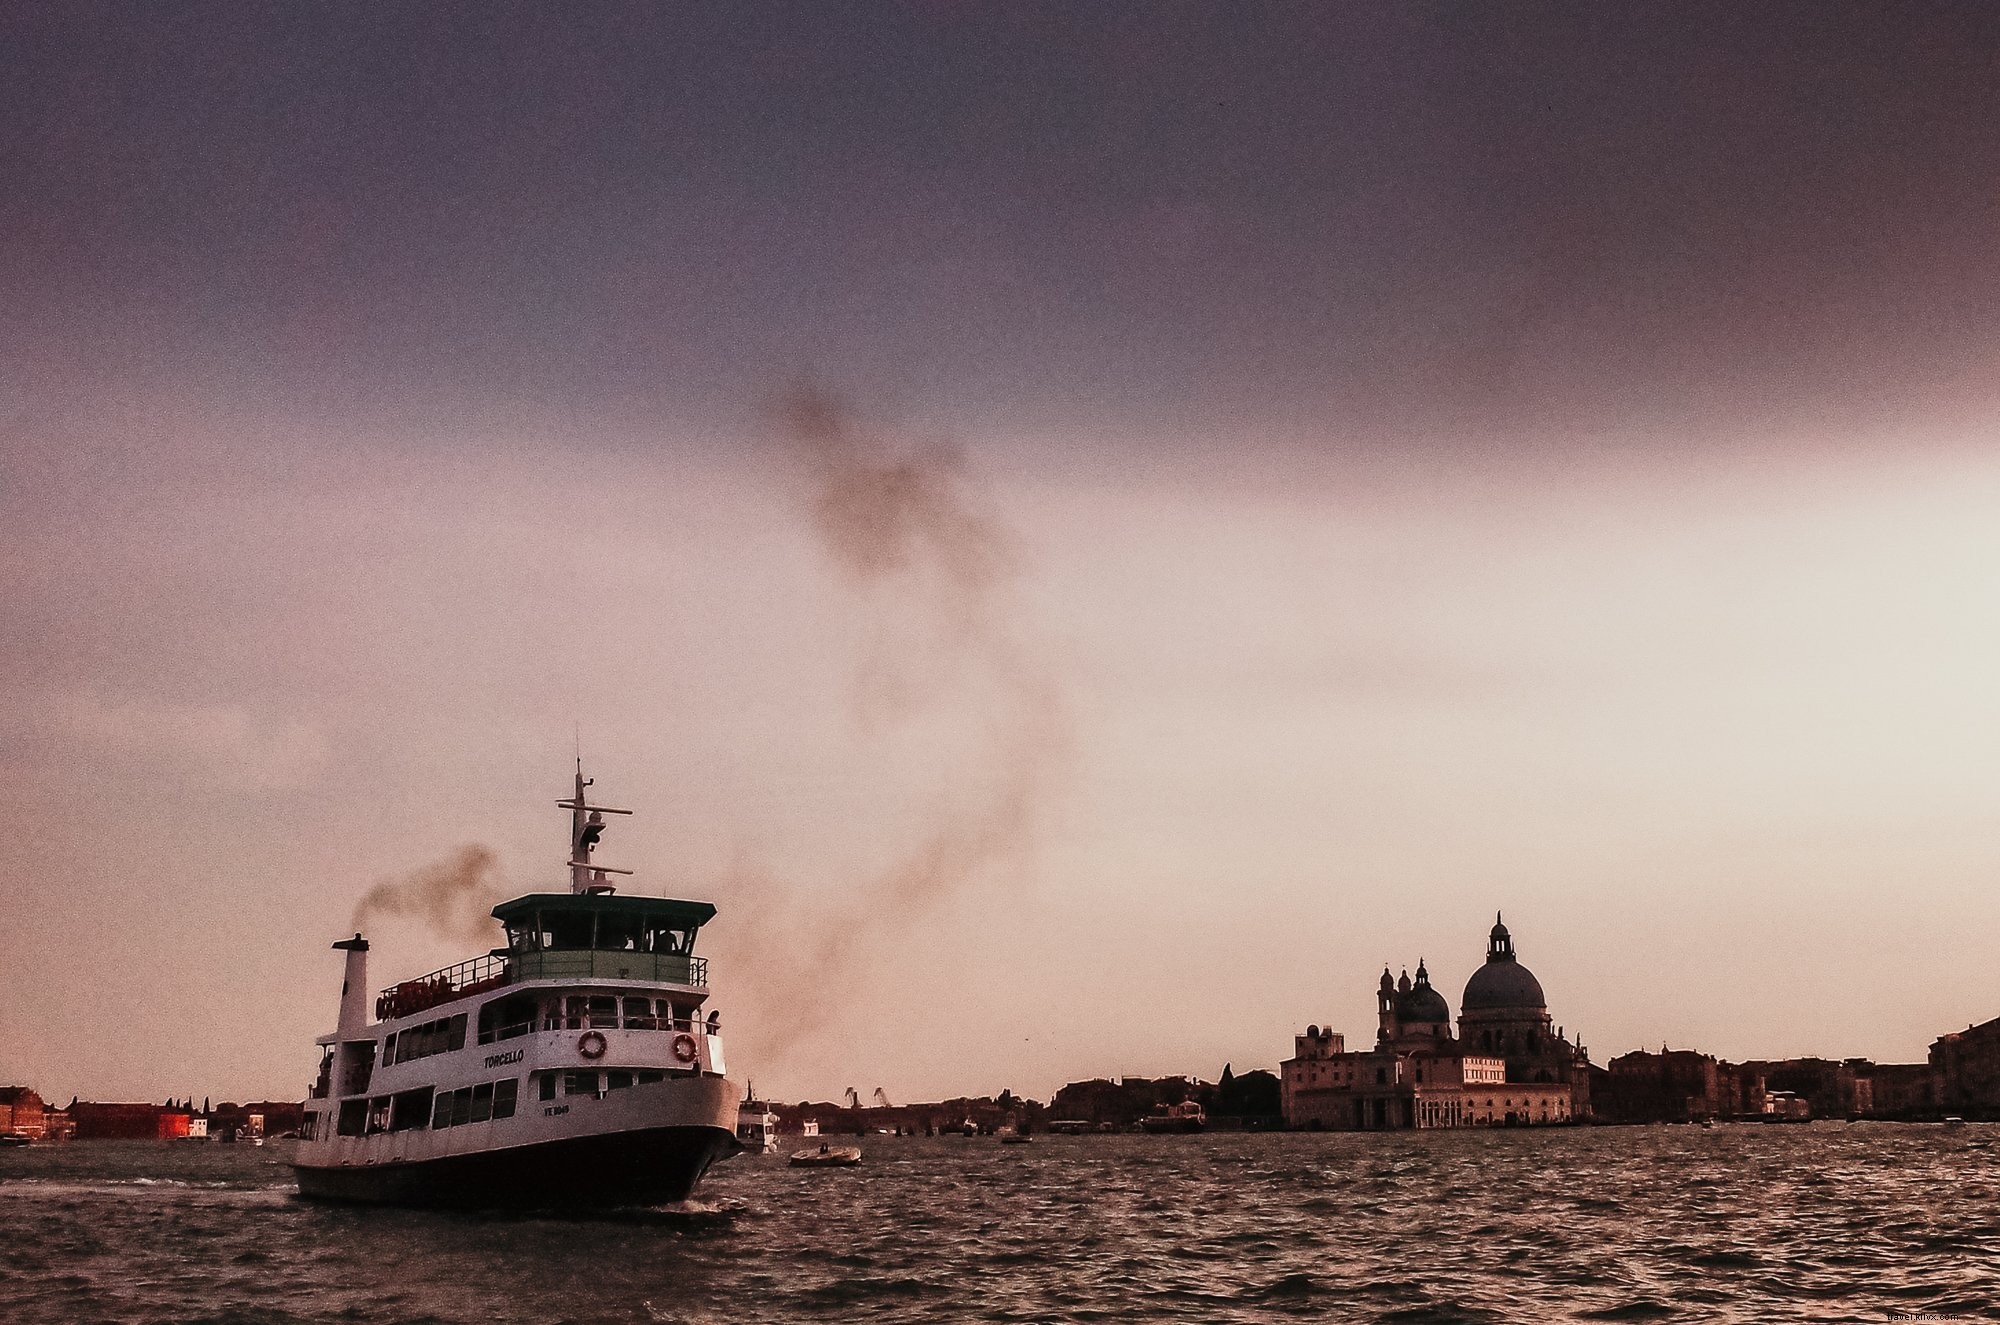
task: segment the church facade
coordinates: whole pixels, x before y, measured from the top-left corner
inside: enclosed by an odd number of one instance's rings
[[[1348,1052],[1341,1034],[1313,1025],[1295,1039],[1295,1055],[1282,1064],[1282,1102],[1287,1126],[1320,1130],[1375,1130],[1480,1126],[1538,1126],[1572,1122],[1589,1117],[1588,1054],[1553,1025],[1539,981],[1517,959],[1509,932],[1496,916],[1485,961],[1467,982],[1461,1002],[1457,1036],[1452,1031],[1449,1005],[1432,984],[1424,961],[1397,981],[1385,967],[1378,989],[1378,1030],[1374,1049]]]

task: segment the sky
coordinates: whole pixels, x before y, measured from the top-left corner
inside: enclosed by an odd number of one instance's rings
[[[56,1098],[297,1097],[336,1009],[340,938],[367,890],[486,846],[502,891],[560,887],[573,758],[623,807],[601,853],[643,890],[716,902],[703,944],[735,1074],[778,1099],[1049,1092],[1075,1078],[1273,1068],[1309,1022],[1367,1041],[1380,968],[1427,965],[1454,1008],[1499,909],[1560,1022],[1602,1061],[1638,1046],[1918,1061],[1936,1035],[2000,1013],[1988,955],[1999,923],[2000,400],[2000,16],[1988,5],[622,5],[10,6],[0,24],[0,1075]],[[379,985],[472,955],[464,939],[370,916]]]

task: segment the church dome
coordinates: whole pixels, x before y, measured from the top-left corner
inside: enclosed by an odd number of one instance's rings
[[[1510,957],[1502,960],[1491,960],[1476,971],[1468,981],[1462,999],[1462,1010],[1467,1011],[1508,1010],[1546,1010],[1545,996],[1537,978],[1525,967]]]
[[[1489,935],[1489,949],[1485,963],[1468,981],[1462,1000],[1462,1012],[1516,1010],[1541,1012],[1546,1010],[1545,996],[1539,982],[1527,968],[1519,963],[1513,950],[1510,933],[1496,914],[1496,923]]]
[[[1398,995],[1395,1006],[1395,1014],[1398,1022],[1406,1024],[1419,1023],[1448,1023],[1451,1017],[1445,998],[1430,985],[1427,969],[1420,961],[1415,983],[1405,992]]]

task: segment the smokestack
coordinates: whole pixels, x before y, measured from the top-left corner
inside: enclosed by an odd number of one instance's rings
[[[357,932],[352,939],[335,942],[331,947],[347,952],[336,1035],[343,1040],[360,1037],[368,1024],[367,954],[369,943]]]

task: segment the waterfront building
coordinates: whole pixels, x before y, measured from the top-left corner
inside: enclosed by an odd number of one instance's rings
[[[41,1139],[45,1134],[47,1109],[41,1097],[32,1088],[24,1086],[0,1087],[0,1133],[14,1133],[34,1139]]]
[[[1377,988],[1378,1026],[1374,1049],[1348,1052],[1342,1034],[1314,1025],[1295,1039],[1294,1054],[1281,1068],[1281,1095],[1286,1125],[1296,1128],[1363,1130],[1564,1123],[1590,1115],[1588,1053],[1554,1026],[1539,982],[1516,958],[1510,932],[1496,916],[1485,961],[1464,987],[1457,1036],[1453,1036],[1449,1005],[1432,984],[1425,961],[1397,980],[1386,967]]]
[[[2000,1118],[2000,1018],[1940,1036],[1930,1047],[1929,1060],[1938,1077],[1942,1109],[1969,1118]]]

